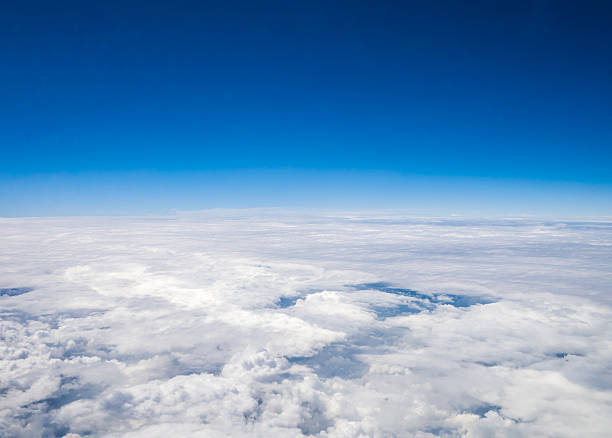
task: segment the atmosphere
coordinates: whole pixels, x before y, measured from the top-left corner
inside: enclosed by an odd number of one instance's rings
[[[376,206],[438,212],[445,199],[460,197],[479,208],[456,208],[473,212],[528,213],[564,212],[570,214],[611,214],[612,174],[612,30],[612,7],[606,2],[521,1],[517,2],[150,2],[21,2],[5,4],[0,19],[0,38],[3,55],[1,106],[0,215],[117,214],[220,207],[326,206],[336,203],[348,207]],[[515,196],[505,197],[490,189],[490,181],[510,192],[517,185]],[[180,198],[164,197],[169,191],[181,193]],[[437,209],[423,199],[439,200]],[[245,197],[245,185],[257,196]],[[71,198],[65,190],[81,193]],[[101,196],[103,204],[91,206]],[[490,192],[484,204],[482,192]]]

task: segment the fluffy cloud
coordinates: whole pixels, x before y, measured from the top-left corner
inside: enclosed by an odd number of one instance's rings
[[[605,436],[612,427],[612,222],[576,221],[422,219],[374,215],[301,215],[278,212],[216,212],[167,218],[0,219],[0,436],[97,436],[120,437],[185,436],[201,437],[250,436],[300,437],[306,435],[334,437],[441,436]]]

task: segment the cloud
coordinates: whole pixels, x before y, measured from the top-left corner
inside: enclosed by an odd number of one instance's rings
[[[604,221],[420,219],[368,214],[336,215],[233,211],[160,218],[0,219],[0,286],[0,436],[185,436],[374,437],[397,436],[605,436],[612,427],[612,315],[611,308],[612,224]]]

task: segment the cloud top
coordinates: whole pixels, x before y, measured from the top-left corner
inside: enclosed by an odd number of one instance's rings
[[[612,224],[604,221],[579,221],[427,219],[365,215],[301,215],[236,212],[165,218],[0,219],[0,304],[0,436],[72,436],[144,437],[176,435],[199,437],[252,436],[300,437],[419,436],[605,436],[612,427],[612,307]]]

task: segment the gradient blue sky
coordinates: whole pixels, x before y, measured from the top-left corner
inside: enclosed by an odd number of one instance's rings
[[[421,213],[612,215],[612,6],[611,2],[515,1],[322,2],[68,1],[25,1],[2,5],[0,20],[1,67],[0,72],[0,215],[131,214],[220,207],[399,208]]]

